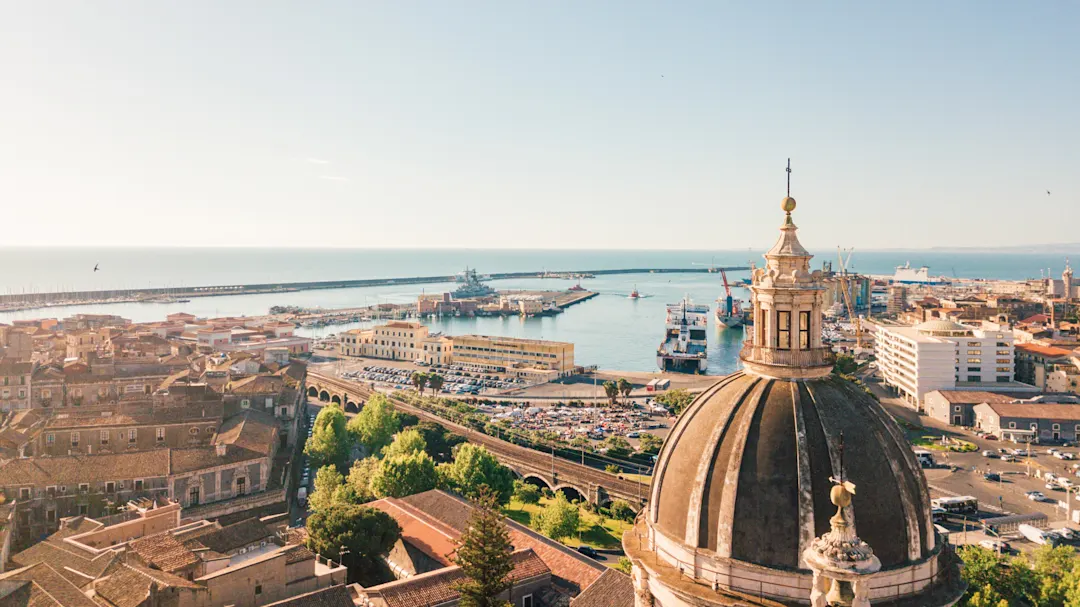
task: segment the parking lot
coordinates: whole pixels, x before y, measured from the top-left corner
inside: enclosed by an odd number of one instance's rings
[[[451,395],[497,395],[503,391],[526,386],[526,380],[467,365],[453,365],[427,364],[402,361],[393,361],[377,359],[357,359],[341,360],[333,365],[335,373],[347,379],[372,383],[376,388],[399,389],[407,389],[413,387],[411,377],[414,372],[434,373],[440,375],[444,382],[440,389],[441,393]]]

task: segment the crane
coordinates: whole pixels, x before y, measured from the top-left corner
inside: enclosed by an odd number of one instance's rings
[[[853,252],[853,248],[849,250],[846,261],[842,254],[842,249],[838,248],[838,259],[840,272],[836,275],[840,283],[843,296],[848,315],[854,324],[854,328],[856,336],[856,351],[861,350],[862,346],[862,339],[861,320],[856,314],[851,301],[851,297],[849,292],[850,286],[847,275],[847,265]]]
[[[726,274],[726,272],[722,267],[719,270],[722,276],[726,299],[725,300],[725,313],[728,317],[734,314],[734,305],[732,293]]]

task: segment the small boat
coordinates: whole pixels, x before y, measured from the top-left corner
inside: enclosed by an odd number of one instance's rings
[[[575,292],[581,292],[586,290],[580,285],[580,281],[578,283],[568,289],[568,291]]]
[[[634,289],[632,291],[629,295],[630,300],[631,299],[640,299],[640,295],[635,285]]]

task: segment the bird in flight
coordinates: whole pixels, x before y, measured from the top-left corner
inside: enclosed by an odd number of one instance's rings
[[[95,264],[94,268],[93,269],[94,272],[98,272],[99,270],[99,264]]]
[[[1049,190],[1046,191],[1046,192],[1048,196],[1051,195],[1051,191]]]

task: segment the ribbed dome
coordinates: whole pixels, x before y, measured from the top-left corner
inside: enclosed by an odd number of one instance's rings
[[[919,332],[929,335],[944,335],[946,336],[969,335],[973,334],[971,328],[947,319],[936,319],[921,323],[915,327]]]
[[[774,379],[738,372],[724,378],[697,398],[679,418],[661,452],[651,490],[649,521],[656,530],[690,549],[705,549],[724,557],[776,569],[805,569],[800,556],[814,538],[830,530],[829,519],[835,512],[828,496],[840,468],[840,437],[843,432],[843,476],[858,486],[851,510],[859,537],[873,547],[884,569],[927,558],[934,546],[928,491],[922,471],[900,429],[877,402],[852,382],[836,377],[799,381]]]

